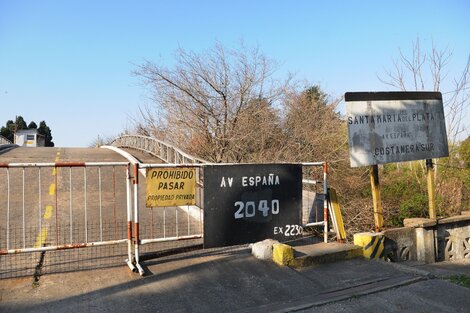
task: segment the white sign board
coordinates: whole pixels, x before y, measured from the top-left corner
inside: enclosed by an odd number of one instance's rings
[[[427,159],[444,157],[448,156],[448,147],[442,99],[441,92],[355,92],[345,94],[349,140],[350,162],[353,167]]]

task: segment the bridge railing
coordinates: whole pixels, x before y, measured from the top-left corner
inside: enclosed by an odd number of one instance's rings
[[[11,144],[13,143],[11,142],[7,139],[4,137],[0,135],[0,145],[4,145]]]
[[[114,140],[110,145],[120,148],[129,148],[139,150],[150,154],[169,164],[203,164],[208,162],[202,159],[189,155],[176,147],[155,138],[139,135],[122,135]]]

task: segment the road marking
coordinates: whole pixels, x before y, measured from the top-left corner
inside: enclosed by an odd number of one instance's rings
[[[52,216],[53,206],[49,205],[48,204],[45,208],[45,212],[43,216],[44,219],[50,219]]]
[[[36,241],[35,246],[33,247],[38,248],[44,246],[47,236],[48,232],[48,228],[45,226],[43,226],[40,233],[37,238]]]
[[[56,188],[56,184],[55,183],[51,183],[49,187],[49,195],[55,195]]]
[[[48,233],[49,224],[47,223],[43,223],[45,224],[42,228],[40,232],[37,237],[35,245],[36,248],[41,247],[45,245]],[[51,205],[47,205],[46,204],[44,213],[43,218],[45,222],[51,218],[52,216],[54,207]],[[49,194],[50,196],[54,196],[56,192],[56,185],[55,183],[51,183],[49,187]],[[56,154],[55,162],[59,162],[60,158],[60,152],[59,150]],[[57,174],[57,169],[54,167],[52,170],[52,175],[54,178]]]

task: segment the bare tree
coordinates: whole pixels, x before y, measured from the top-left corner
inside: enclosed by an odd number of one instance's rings
[[[427,90],[440,91],[443,93],[444,108],[446,112],[446,118],[447,134],[452,148],[466,130],[466,125],[463,124],[463,118],[466,110],[470,105],[470,54],[462,72],[458,77],[447,83],[447,68],[452,58],[452,52],[447,48],[439,50],[433,42],[431,50],[428,54],[424,52],[420,43],[419,38],[412,43],[412,48],[410,56],[405,55],[400,48],[399,53],[399,58],[393,60],[393,69],[385,71],[384,75],[378,77],[380,81],[387,85],[402,91],[420,91]],[[440,90],[444,84],[451,90]]]
[[[259,126],[268,118],[275,118],[268,110],[258,115],[256,121],[249,121],[250,125],[241,125],[248,122],[244,115],[254,101],[263,101],[268,109],[273,109],[282,92],[287,81],[281,84],[272,77],[277,67],[276,63],[263,55],[258,48],[248,49],[242,45],[237,49],[228,49],[217,43],[213,48],[203,53],[189,52],[181,48],[176,51],[176,64],[171,68],[148,61],[138,67],[135,72],[151,89],[155,106],[153,112],[149,109],[141,109],[141,115],[145,117],[141,126],[151,132],[160,132],[163,128],[167,140],[210,161],[219,162],[239,161],[244,158],[242,154],[249,147],[241,146],[244,142],[249,145],[254,143],[245,138],[258,138],[260,130]]]
[[[331,101],[325,93],[321,90],[319,86],[314,86],[299,92],[295,91],[288,94],[286,98],[286,116],[284,129],[289,140],[289,150],[286,158],[295,161],[327,160],[330,162],[347,161],[347,140],[345,123],[341,120],[337,111],[337,107],[341,99],[335,99]]]

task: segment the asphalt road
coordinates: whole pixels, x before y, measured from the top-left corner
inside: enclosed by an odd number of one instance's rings
[[[147,275],[142,277],[129,271],[125,266],[98,270],[46,275],[40,278],[39,284],[33,287],[31,279],[23,278],[0,280],[0,312],[170,312],[392,312],[467,312],[470,305],[470,289],[452,283],[442,277],[434,276],[430,270],[403,265],[399,266],[383,262],[358,259],[325,264],[297,270],[286,267],[280,267],[269,261],[260,261],[251,256],[247,249],[230,248],[207,251],[199,251],[162,257],[145,261]],[[465,264],[453,273],[470,275],[469,264]]]

